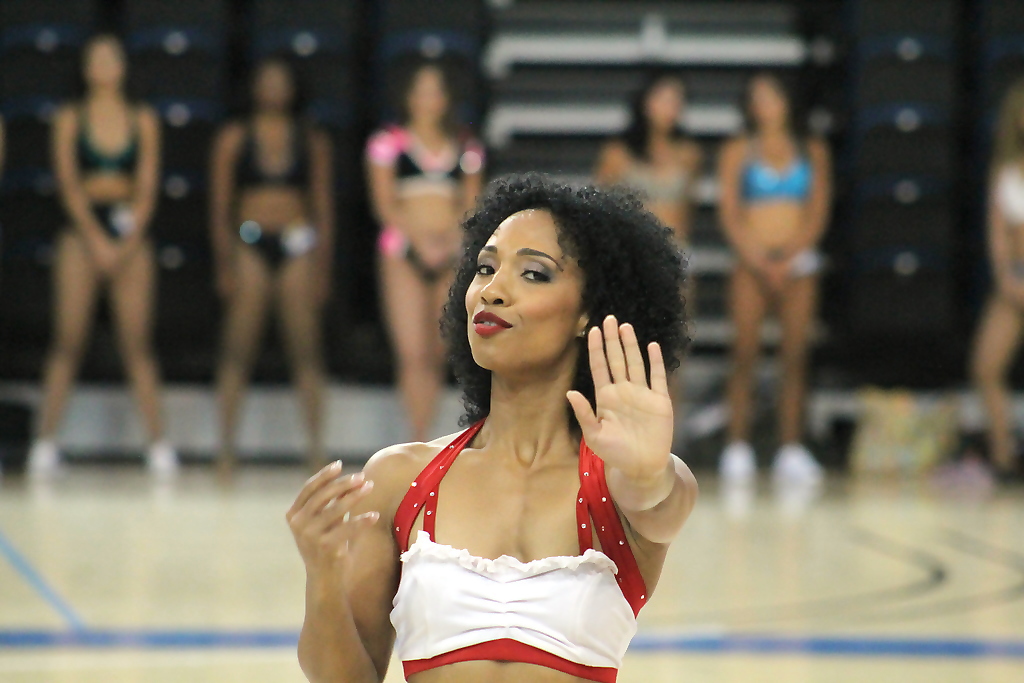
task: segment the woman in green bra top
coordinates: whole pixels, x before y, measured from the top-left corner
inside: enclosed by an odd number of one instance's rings
[[[151,342],[152,311],[156,271],[153,249],[146,232],[155,207],[160,169],[160,130],[157,115],[148,107],[129,102],[124,91],[126,61],[121,43],[113,35],[99,35],[88,41],[83,51],[84,96],[81,101],[66,105],[57,112],[52,129],[54,162],[59,197],[70,220],[56,240],[54,267],[55,330],[44,372],[44,395],[37,437],[29,455],[30,474],[40,476],[52,473],[60,463],[55,438],[63,410],[89,336],[95,304],[101,289],[107,290],[125,366],[136,395],[150,443],[146,456],[152,473],[166,476],[177,468],[176,454],[165,440],[159,400],[159,377]]]

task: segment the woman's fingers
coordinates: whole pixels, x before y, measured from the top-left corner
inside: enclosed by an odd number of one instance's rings
[[[625,322],[619,329],[624,351],[628,376],[631,383],[647,387],[647,376],[644,362],[635,330],[631,324]]]
[[[599,390],[603,387],[611,383],[607,361],[605,354],[603,337],[601,329],[595,325],[588,333],[588,348],[590,367],[593,379],[595,390]]]
[[[319,472],[308,479],[296,498],[286,516],[289,520],[302,510],[311,497],[316,494],[319,490],[333,481],[341,474],[342,469],[342,465],[341,461],[335,461],[322,468]]]
[[[361,532],[378,522],[380,516],[379,512],[371,511],[353,517],[324,532],[322,545],[333,550],[334,554],[340,555],[347,552],[349,543],[355,540]]]
[[[372,481],[368,481],[359,487],[338,498],[331,499],[315,518],[314,526],[322,531],[326,531],[347,520],[352,509],[372,491],[373,485]]]
[[[623,351],[618,324],[614,315],[608,315],[603,322],[604,347],[612,382],[623,382],[628,381],[625,358]]]
[[[657,393],[665,396],[669,395],[667,375],[663,357],[660,346],[657,342],[651,342],[648,346],[648,353],[650,361],[650,388]]]
[[[307,503],[302,512],[311,518],[320,514],[329,506],[337,507],[338,502],[351,496],[356,493],[367,493],[372,486],[372,482],[365,481],[365,476],[362,472],[339,479],[318,491]],[[345,500],[350,506],[352,501]]]

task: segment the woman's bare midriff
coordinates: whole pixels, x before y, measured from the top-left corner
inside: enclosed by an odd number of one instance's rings
[[[134,182],[130,175],[122,173],[91,173],[83,177],[81,181],[84,192],[92,204],[110,204],[128,202],[132,200],[134,193]]]
[[[755,245],[766,251],[788,248],[798,239],[803,228],[804,206],[794,202],[770,202],[747,207],[745,224],[748,232],[748,239]]]
[[[399,207],[402,229],[423,259],[428,262],[442,262],[458,252],[461,239],[458,214],[455,196],[440,194],[434,195],[427,194],[400,200]]]
[[[290,225],[308,222],[306,195],[302,190],[292,187],[279,187],[270,186],[244,190],[241,194],[238,205],[238,223],[248,220],[252,220],[260,224],[262,230],[269,234],[278,234]]]
[[[536,665],[516,662],[469,661],[451,664],[414,675],[408,679],[410,683],[477,683],[484,680],[490,683],[521,683],[525,681],[532,683],[588,683],[584,679],[549,668]]]

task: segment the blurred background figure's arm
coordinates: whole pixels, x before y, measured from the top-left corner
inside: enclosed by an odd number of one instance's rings
[[[697,192],[700,182],[704,161],[704,155],[699,145],[690,139],[682,143],[680,151],[681,163],[685,176],[689,181],[687,191],[682,203],[681,210],[679,232],[684,238],[688,245],[692,239],[692,224],[695,205],[698,199]]]
[[[988,252],[994,284],[998,292],[1012,299],[1024,302],[1024,285],[1019,278],[1015,277],[1013,270],[1013,258],[1007,234],[1010,226],[1000,206],[998,193],[1000,176],[997,172],[992,174],[990,181],[987,222],[987,232]]]
[[[159,120],[154,110],[147,106],[139,107],[137,118],[139,141],[139,161],[135,170],[132,207],[135,229],[129,237],[133,244],[141,242],[146,233],[156,208],[160,179],[160,171],[162,164],[161,136]]]
[[[741,137],[729,141],[723,147],[719,155],[718,176],[719,193],[718,218],[726,240],[736,253],[737,257],[756,272],[762,271],[764,255],[759,253],[749,242],[745,233],[743,200],[740,191],[740,178],[745,157],[747,142]]]
[[[396,155],[386,141],[390,133],[385,129],[374,134],[367,143],[366,171],[371,209],[373,215],[381,226],[395,226],[401,229],[394,163]]]
[[[602,146],[594,172],[594,181],[599,184],[608,186],[617,184],[621,181],[630,163],[629,151],[620,139],[611,139]]]
[[[334,181],[333,164],[333,147],[329,136],[323,130],[313,129],[310,134],[310,185],[312,216],[317,235],[316,259],[317,295],[322,304],[329,296],[331,289],[335,236],[335,206],[333,192]]]
[[[232,123],[225,126],[218,134],[214,143],[211,161],[210,224],[211,238],[215,262],[215,271],[219,292],[223,298],[230,296],[233,283],[234,253],[234,229],[232,225],[232,209],[235,191],[235,167],[244,137],[244,130],[240,124]]]
[[[112,241],[104,232],[91,210],[90,202],[82,184],[76,143],[79,132],[79,115],[77,107],[73,105],[66,105],[59,110],[53,121],[51,148],[59,198],[75,229],[81,233],[94,257],[98,250],[113,249]]]
[[[464,173],[462,181],[461,193],[463,205],[463,213],[470,212],[475,208],[477,199],[482,190],[485,168],[485,157],[483,144],[477,140],[472,139],[466,145],[460,162]]]
[[[815,248],[823,237],[827,229],[831,208],[833,192],[832,183],[832,167],[831,156],[828,144],[824,139],[814,137],[808,141],[807,149],[812,169],[812,186],[805,208],[803,229],[798,237],[799,241],[790,251],[791,256],[807,249]]]

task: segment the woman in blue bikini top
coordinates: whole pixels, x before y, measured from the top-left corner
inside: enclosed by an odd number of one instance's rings
[[[745,100],[746,130],[727,143],[721,155],[719,172],[720,190],[719,217],[725,237],[738,258],[731,284],[730,307],[736,330],[733,373],[729,385],[730,441],[720,461],[721,472],[727,481],[753,479],[755,458],[749,443],[751,392],[763,318],[770,307],[776,309],[782,326],[782,377],[778,416],[780,445],[775,462],[775,473],[780,479],[814,483],[821,479],[821,470],[809,451],[800,443],[807,354],[818,294],[818,275],[822,262],[817,246],[825,231],[831,200],[831,168],[827,143],[820,138],[803,136],[795,131],[798,118],[792,114],[792,100],[779,77],[761,73],[750,81]]]

